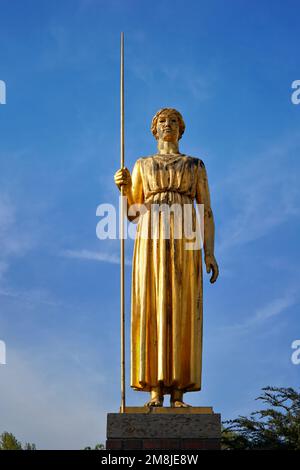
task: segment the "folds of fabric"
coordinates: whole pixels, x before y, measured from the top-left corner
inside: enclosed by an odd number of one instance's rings
[[[193,228],[196,223],[196,215],[193,203],[196,196],[200,168],[199,159],[183,156],[167,158],[158,155],[137,160],[143,188],[144,201],[149,209],[141,215],[138,223],[133,256],[131,306],[131,385],[135,390],[148,391],[159,385],[163,387],[164,393],[176,388],[185,391],[195,391],[201,389],[202,335],[202,308],[203,302],[202,263],[201,249],[186,249],[191,240],[185,234],[185,210],[179,211],[185,204],[190,206]],[[178,205],[178,212],[172,210],[167,216],[161,206],[173,207]],[[150,210],[154,204],[156,211]]]

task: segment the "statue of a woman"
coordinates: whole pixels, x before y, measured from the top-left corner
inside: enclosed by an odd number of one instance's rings
[[[208,273],[212,272],[210,283],[215,282],[218,276],[218,266],[214,256],[214,221],[210,203],[209,187],[204,163],[200,159],[188,156],[179,152],[178,142],[185,130],[185,125],[181,115],[176,109],[164,108],[157,112],[152,121],[152,132],[158,143],[158,154],[141,158],[136,161],[131,177],[128,168],[119,169],[115,175],[115,183],[119,188],[123,185],[129,211],[134,204],[144,204],[146,209],[139,217],[133,257],[131,303],[131,387],[138,391],[150,391],[150,399],[145,406],[163,406],[164,394],[171,394],[171,407],[183,407],[190,406],[183,402],[183,392],[201,390],[202,350],[202,313],[203,295],[201,246],[194,249],[187,249],[186,243],[191,241],[184,232],[180,238],[175,236],[177,224],[185,225],[181,215],[180,220],[176,218],[176,212],[170,216],[168,228],[169,236],[165,236],[166,224],[160,211],[155,223],[156,236],[151,238],[153,219],[150,209],[153,204],[159,207],[175,204],[182,206],[189,204],[192,208],[193,226],[195,222],[195,212],[194,201],[204,205],[204,259]],[[140,235],[148,233],[147,237]]]

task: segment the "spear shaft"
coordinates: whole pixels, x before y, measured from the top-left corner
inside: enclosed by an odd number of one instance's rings
[[[121,407],[120,409],[121,413],[125,413],[125,272],[124,265],[125,267],[124,224],[124,199],[123,184],[121,187],[121,216],[120,239],[120,252],[121,250],[120,259],[120,300],[121,342]],[[120,79],[120,152],[121,168],[124,168],[125,145],[124,144],[124,33],[121,31],[121,44]]]

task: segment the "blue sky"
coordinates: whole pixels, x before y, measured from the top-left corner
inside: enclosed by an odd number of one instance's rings
[[[8,364],[0,366],[0,431],[8,430],[24,441],[35,442],[38,448],[79,448],[105,441],[106,412],[118,411],[120,402],[119,363],[119,240],[100,241],[96,237],[96,208],[102,202],[118,204],[118,192],[113,183],[113,175],[119,166],[119,31],[125,31],[126,95],[126,164],[131,169],[136,159],[155,152],[156,146],[149,129],[152,117],[159,108],[167,106],[178,108],[185,118],[186,130],[180,151],[203,159],[207,167],[216,226],[216,256],[221,271],[216,285],[211,286],[206,275],[204,285],[204,330],[203,391],[185,396],[192,405],[210,405],[226,419],[252,411],[258,405],[254,400],[264,385],[299,387],[300,367],[291,363],[291,341],[300,338],[299,310],[300,252],[298,245],[300,207],[299,198],[300,107],[291,103],[292,82],[300,78],[298,43],[300,38],[296,1],[242,0],[181,1],[109,0],[66,0],[50,2],[46,0],[0,0],[0,77],[7,85],[7,104],[0,106],[0,339],[6,342]],[[126,268],[127,354],[129,350],[130,264]],[[132,391],[127,387],[127,404],[140,405],[146,401],[147,395]],[[133,244],[126,242],[127,258],[131,259]]]

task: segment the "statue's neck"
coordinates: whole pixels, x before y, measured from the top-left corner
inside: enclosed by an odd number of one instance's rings
[[[158,147],[157,145],[158,150],[158,154],[177,154],[181,153],[179,151],[178,142],[174,143],[175,142],[169,142],[162,140],[158,140]]]

